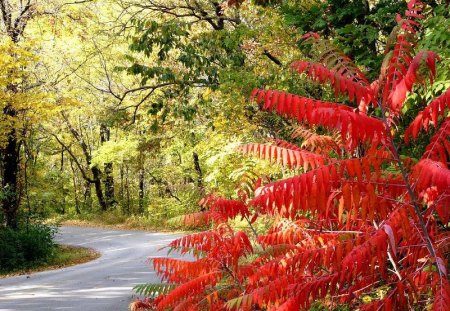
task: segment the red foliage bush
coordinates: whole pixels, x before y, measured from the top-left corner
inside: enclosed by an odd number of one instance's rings
[[[261,108],[298,121],[304,126],[293,132],[293,138],[304,138],[301,147],[281,140],[270,144],[247,144],[238,148],[242,153],[255,156],[301,171],[299,175],[263,185],[258,181],[253,182],[254,194],[239,191],[239,199],[233,200],[211,196],[202,201],[205,212],[184,217],[187,223],[196,223],[193,219],[213,222],[213,230],[185,236],[171,243],[170,248],[195,257],[193,261],[163,258],[153,259],[153,266],[165,283],[150,293],[146,308],[160,310],[291,310],[308,309],[317,301],[331,309],[343,303],[360,310],[397,310],[416,309],[450,310],[450,290],[448,275],[450,185],[449,157],[450,153],[450,89],[443,93],[419,113],[404,133],[405,144],[416,138],[420,132],[434,127],[435,131],[422,157],[418,160],[399,155],[399,143],[394,143],[395,124],[402,118],[402,109],[408,92],[412,91],[413,85],[434,79],[437,55],[429,51],[422,51],[413,56],[423,3],[412,0],[404,18],[397,17],[396,42],[392,49],[386,51],[386,58],[378,80],[371,83],[349,58],[334,50],[324,54],[319,63],[299,61],[292,65],[293,70],[323,84],[330,84],[337,96],[346,96],[355,106],[321,101],[272,90],[255,90],[252,95]],[[275,222],[269,230],[252,241],[244,231],[235,232],[227,222],[236,217],[246,219],[250,226],[261,215],[273,215]],[[329,131],[330,135],[319,135],[310,130],[318,126]],[[313,42],[322,40],[311,34],[305,39]],[[174,289],[167,290],[163,288],[174,285]]]

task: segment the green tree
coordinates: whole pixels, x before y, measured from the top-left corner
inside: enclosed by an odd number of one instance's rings
[[[400,1],[379,0],[375,1],[359,0],[327,0],[325,1],[285,1],[281,6],[281,11],[284,16],[287,25],[296,27],[300,34],[305,34],[309,32],[315,32],[325,38],[329,38],[360,66],[371,72],[377,72],[380,68],[386,41],[392,29],[395,25],[395,15],[406,8],[406,2]]]

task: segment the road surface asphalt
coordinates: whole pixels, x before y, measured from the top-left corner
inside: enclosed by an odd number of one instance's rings
[[[40,310],[97,311],[116,311],[128,310],[128,306],[135,296],[132,290],[133,285],[151,282],[159,282],[159,279],[147,261],[149,257],[158,257],[167,255],[167,249],[158,252],[161,247],[165,246],[171,241],[180,236],[166,233],[152,233],[136,231],[122,231],[96,228],[74,227],[61,227],[56,238],[57,243],[83,246],[93,248],[102,254],[100,258],[90,262],[61,269],[8,278],[0,280],[0,311],[36,311]]]

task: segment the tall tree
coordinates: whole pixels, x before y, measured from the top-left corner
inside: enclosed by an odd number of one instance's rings
[[[20,151],[22,142],[20,134],[15,126],[11,126],[6,133],[6,144],[0,148],[0,153],[2,185],[2,192],[0,198],[6,226],[13,228],[17,228],[18,222],[17,215],[20,202],[20,197],[21,191],[19,183],[20,165]],[[18,44],[29,21],[33,17],[35,5],[35,1],[29,0],[16,3],[12,3],[8,0],[0,0],[1,21],[4,31],[14,45]],[[5,74],[9,81],[3,87],[6,94],[12,94],[9,98],[14,98],[16,94],[26,92],[22,85],[19,85],[12,76],[17,75],[16,70],[22,70],[18,67]],[[19,112],[11,100],[6,99],[2,111],[2,118],[14,122],[18,117]],[[2,55],[2,57],[9,57],[14,61],[19,62],[17,49],[11,48],[11,55]]]

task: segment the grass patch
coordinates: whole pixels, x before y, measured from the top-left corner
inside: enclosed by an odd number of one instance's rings
[[[58,269],[61,268],[75,265],[91,261],[100,257],[100,253],[90,248],[76,246],[64,245],[56,245],[54,253],[47,261],[35,265],[24,269],[19,269],[11,271],[5,272],[0,272],[0,278],[4,278],[14,276],[28,274],[36,272]]]
[[[157,225],[151,223],[144,217],[132,216],[122,219],[116,219],[106,212],[105,214],[92,217],[89,220],[85,219],[71,219],[57,218],[51,219],[52,222],[56,222],[60,225],[66,226],[85,227],[91,227],[121,230],[132,230],[152,232],[179,233],[197,232],[196,228],[185,228],[178,226],[171,226],[166,223],[166,221],[162,221]]]

